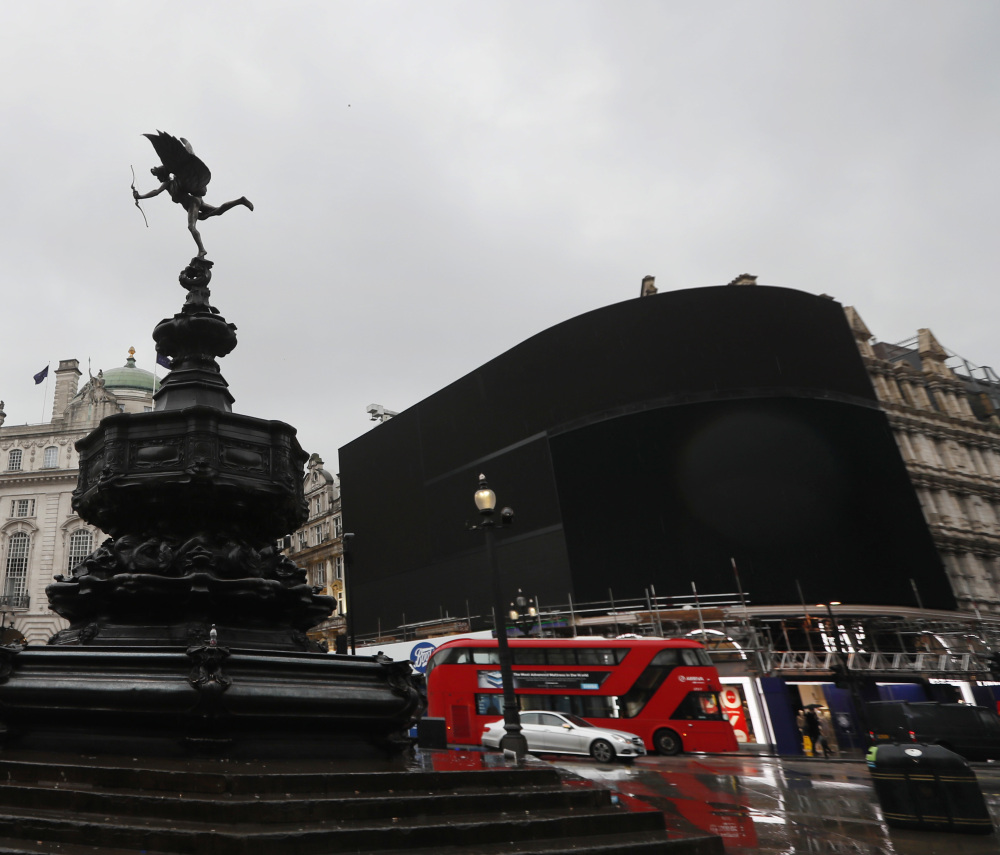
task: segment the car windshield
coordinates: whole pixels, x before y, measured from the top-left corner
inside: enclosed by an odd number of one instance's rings
[[[571,714],[563,714],[563,718],[578,727],[595,727],[591,723],[578,716]]]

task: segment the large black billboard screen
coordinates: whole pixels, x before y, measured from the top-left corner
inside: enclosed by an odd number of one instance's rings
[[[606,599],[609,587],[620,597],[639,597],[652,584],[660,594],[689,593],[691,580],[706,592],[733,592],[732,558],[736,560],[745,588],[754,604],[796,604],[798,582],[808,600],[913,605],[912,578],[926,601],[947,609],[955,604],[885,417],[880,410],[841,305],[830,299],[780,288],[726,287],[670,292],[620,303],[570,319],[527,340],[340,449],[345,526],[356,534],[351,600],[357,633],[448,615],[489,614],[489,581],[481,533],[464,531],[464,521],[475,522],[472,494],[480,471],[517,516],[499,551],[507,585],[552,601]]]

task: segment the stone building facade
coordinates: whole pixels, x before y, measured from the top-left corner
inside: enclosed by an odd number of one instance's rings
[[[304,493],[308,508],[308,518],[304,525],[287,538],[285,552],[298,566],[306,569],[310,582],[321,594],[335,597],[338,608],[331,616],[308,633],[313,640],[327,642],[330,651],[335,649],[337,636],[344,635],[346,608],[345,563],[339,479],[323,468],[323,460],[314,452],[309,460],[304,481]]]
[[[89,433],[104,417],[119,412],[142,412],[152,410],[152,395],[159,383],[153,374],[137,367],[132,349],[124,366],[94,375],[80,388],[81,373],[77,359],[61,360],[55,372],[55,386],[51,421],[32,425],[7,425],[0,404],[0,609],[5,626],[14,626],[31,644],[45,643],[54,633],[68,624],[49,610],[45,589],[56,574],[65,573],[91,552],[106,537],[100,530],[82,520],[72,509],[71,496],[77,484],[79,459],[74,444]]]
[[[846,313],[881,406],[886,413],[959,607],[977,614],[1000,614],[1000,395],[1000,381],[991,369],[976,367],[948,353],[928,329],[921,329],[914,340],[897,345],[876,341],[855,309],[847,306]],[[934,609],[934,602],[921,604]]]

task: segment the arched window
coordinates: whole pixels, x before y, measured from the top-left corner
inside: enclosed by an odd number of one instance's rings
[[[28,534],[21,532],[17,532],[10,537],[8,544],[4,590],[4,598],[10,598],[10,604],[14,606],[19,605],[16,601],[22,599],[26,593],[27,571],[30,540]]]
[[[58,465],[58,446],[49,446],[44,449],[43,468],[56,468]]]
[[[17,471],[22,469],[22,450],[16,448],[9,451],[8,456],[8,465],[7,467],[8,471]]]
[[[88,556],[92,549],[93,537],[92,533],[88,530],[84,529],[78,529],[70,536],[68,562],[67,570],[71,571],[83,561]]]

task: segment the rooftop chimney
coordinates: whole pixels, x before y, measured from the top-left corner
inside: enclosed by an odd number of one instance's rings
[[[76,394],[81,373],[78,367],[80,362],[76,359],[60,360],[59,366],[55,372],[56,380],[52,416],[53,421],[63,418],[69,403]]]

